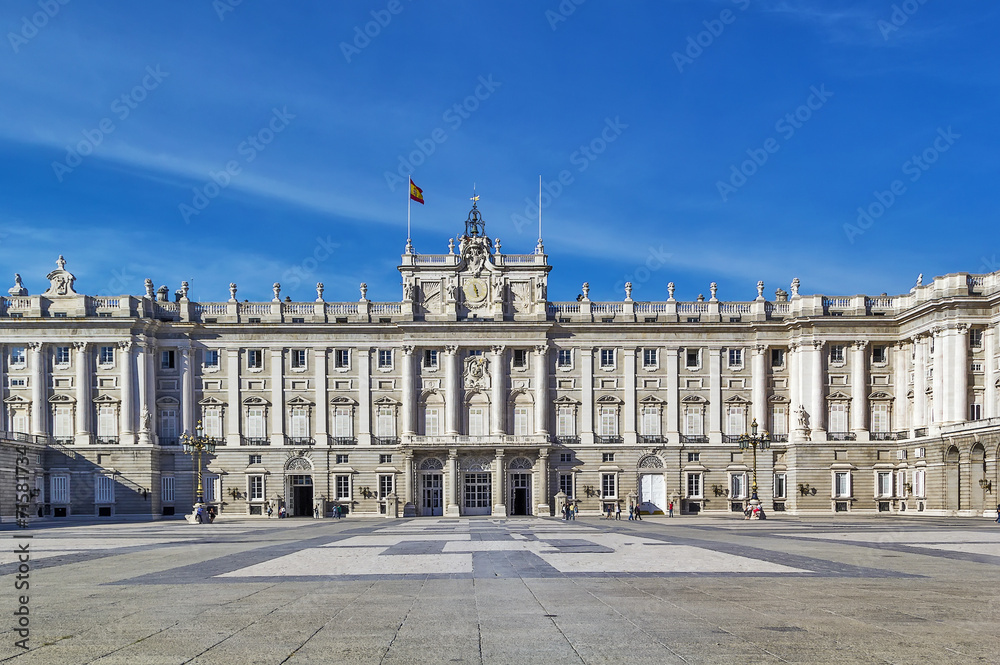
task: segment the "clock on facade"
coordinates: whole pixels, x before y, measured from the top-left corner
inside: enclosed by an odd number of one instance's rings
[[[474,303],[480,303],[486,300],[488,293],[488,285],[484,280],[477,278],[472,278],[465,281],[463,288],[464,293],[467,300]]]

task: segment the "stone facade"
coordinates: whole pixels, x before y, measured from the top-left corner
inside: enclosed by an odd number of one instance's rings
[[[671,283],[665,302],[634,302],[628,284],[621,302],[591,302],[587,283],[575,300],[552,302],[547,295],[548,260],[540,239],[534,254],[503,254],[474,206],[463,232],[442,254],[402,254],[402,300],[372,303],[363,284],[357,302],[325,302],[321,283],[314,302],[289,302],[274,283],[271,303],[240,302],[232,283],[228,302],[192,303],[185,282],[173,297],[147,279],[144,296],[99,297],[79,294],[61,256],[45,293],[29,296],[19,279],[0,304],[3,447],[26,441],[39,450],[31,513],[47,516],[179,516],[196,500],[195,459],[181,447],[183,435],[201,430],[216,448],[203,456],[205,498],[225,515],[262,515],[283,505],[293,515],[329,515],[337,504],[352,512],[387,516],[553,514],[561,491],[589,513],[618,502],[658,514],[673,500],[678,513],[725,513],[746,508],[755,476],[764,510],[801,514],[852,513],[982,515],[994,506],[1000,421],[998,408],[997,323],[1000,319],[1000,275],[949,274],[898,295],[832,297],[800,294],[798,279],[769,301],[760,282],[753,302],[722,302],[713,283],[710,298],[678,303]],[[738,440],[755,422],[769,433],[770,447],[743,451]],[[13,519],[13,497],[0,493],[0,515]]]

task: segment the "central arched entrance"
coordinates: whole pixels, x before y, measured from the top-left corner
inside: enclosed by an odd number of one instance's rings
[[[443,474],[444,464],[439,458],[427,458],[419,465],[420,516],[443,516]]]
[[[488,515],[492,513],[492,500],[493,486],[491,468],[491,459],[483,457],[468,457],[462,459],[462,515]]]
[[[656,455],[647,455],[638,462],[639,487],[638,500],[640,510],[646,514],[665,514],[667,507],[667,500],[663,461]]]
[[[287,514],[291,516],[305,516],[312,517],[314,513],[314,504],[313,467],[311,461],[303,456],[289,458],[285,465],[285,486],[286,508]]]
[[[525,457],[517,457],[512,460],[508,466],[509,472],[509,503],[511,515],[532,515],[531,505],[532,473],[533,463]]]

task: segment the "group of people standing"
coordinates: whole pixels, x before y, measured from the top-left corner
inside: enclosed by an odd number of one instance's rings
[[[287,517],[287,513],[284,506],[280,506],[278,509],[278,518],[283,518]],[[267,505],[267,515],[270,520],[274,512],[273,504],[269,503]]]
[[[563,505],[562,512],[563,513],[562,520],[575,520],[578,509],[575,503],[570,503],[568,502]]]
[[[195,519],[198,524],[202,524],[206,522],[212,523],[217,516],[217,512],[215,506],[210,506],[206,509],[203,505],[198,505],[195,511]]]

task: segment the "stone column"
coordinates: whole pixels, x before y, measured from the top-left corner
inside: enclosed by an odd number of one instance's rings
[[[270,349],[271,387],[272,404],[270,409],[271,445],[282,445],[286,442],[284,436],[285,428],[285,416],[283,366],[283,348]]]
[[[906,396],[908,382],[909,342],[901,341],[886,347],[888,358],[894,368],[894,374],[893,383],[895,399],[892,404],[890,418],[890,429],[894,432],[908,430],[911,426],[909,408],[909,401]]]
[[[968,395],[969,361],[969,340],[968,336],[969,326],[963,323],[956,326],[953,337],[953,354],[954,362],[952,370],[952,385],[953,403],[952,420],[957,421],[969,420],[970,414]]]
[[[401,377],[402,387],[402,403],[401,407],[402,427],[402,437],[412,437],[416,432],[415,425],[415,415],[416,407],[414,355],[415,349],[414,345],[402,345]]]
[[[580,437],[582,444],[594,444],[594,390],[593,347],[581,347],[579,351],[580,363],[580,377],[581,399]]]
[[[860,340],[853,343],[851,347],[851,403],[850,424],[851,430],[856,436],[858,441],[868,441],[867,415],[868,407],[867,391],[868,387],[867,374],[866,350],[868,342],[864,340]]]
[[[7,352],[4,344],[0,344],[0,431],[10,431],[14,428],[8,424],[7,409],[3,407],[5,396],[6,398],[6,385],[7,381],[4,375],[4,361]]]
[[[679,443],[681,430],[679,402],[680,398],[678,370],[679,349],[675,347],[669,347],[664,350],[664,360],[666,364],[667,383],[666,388],[667,434],[667,440],[672,443]]]
[[[538,463],[540,500],[537,505],[537,515],[542,516],[549,516],[551,513],[549,498],[549,452],[547,448],[542,448],[539,451]]]
[[[491,435],[497,436],[505,434],[506,412],[506,391],[507,369],[505,362],[505,345],[493,345],[491,349],[492,382],[491,387],[491,399],[492,403],[490,412],[491,418],[490,429]]]
[[[195,416],[194,383],[192,355],[192,348],[183,346],[180,350],[181,374],[182,432],[195,433]]]
[[[240,374],[240,348],[225,348],[224,352],[226,357],[226,379],[228,402],[226,436],[227,444],[231,446],[239,446],[241,441],[241,421],[243,408],[241,403],[240,394],[241,379]]]
[[[445,383],[445,433],[449,435],[458,435],[460,431],[460,409],[461,403],[460,388],[459,347],[455,345],[445,345],[444,352],[446,366]]]
[[[458,502],[459,491],[458,490],[459,474],[458,469],[458,453],[457,449],[450,449],[449,452],[447,472],[447,505],[444,514],[448,516],[458,516],[461,514]]]
[[[144,378],[146,386],[146,393],[147,401],[151,418],[150,428],[153,433],[151,436],[152,441],[158,441],[158,437],[155,433],[158,429],[157,419],[158,415],[155,402],[156,398],[156,386],[155,367],[157,347],[153,340],[147,338],[146,343],[145,364],[146,369]]]
[[[137,443],[143,445],[152,445],[152,431],[155,427],[152,418],[153,409],[151,408],[148,390],[147,369],[148,343],[140,342],[135,345],[137,349],[135,361],[139,422]],[[149,422],[145,421],[147,413],[149,417]]]
[[[46,370],[41,342],[28,342],[29,361],[31,372],[31,392],[32,396],[31,413],[31,434],[36,435],[45,435],[47,431],[47,418],[49,407],[46,397]],[[88,409],[92,406],[88,403],[84,405]]]
[[[134,390],[132,378],[134,360],[132,353],[133,343],[130,339],[119,341],[118,346],[121,355],[120,378],[120,392],[121,396],[120,411],[120,444],[135,444],[133,394]]]
[[[75,354],[76,412],[76,430],[75,443],[80,444],[89,444],[91,431],[90,425],[92,405],[90,394],[91,379],[90,368],[90,355],[88,351],[88,342],[74,342]],[[34,397],[34,385],[32,391]]]
[[[328,398],[327,355],[327,348],[312,348],[313,356],[315,388],[316,416],[316,439],[318,445],[327,445],[329,433],[328,428],[330,406]]]
[[[913,338],[913,343],[915,348],[914,371],[914,412],[911,425],[914,429],[928,426],[929,420],[926,407],[927,368],[925,336],[919,335]]]
[[[535,362],[535,388],[534,395],[535,403],[534,407],[535,423],[534,432],[539,435],[548,435],[549,409],[550,400],[548,386],[549,373],[548,368],[547,343],[534,346]]]
[[[493,504],[492,516],[506,516],[507,512],[505,502],[505,450],[499,447],[495,452],[493,486]]]
[[[368,445],[372,444],[371,423],[372,397],[371,390],[371,357],[372,349],[368,347],[360,347],[356,348],[358,379],[358,445]]]
[[[946,350],[945,336],[942,335],[942,329],[937,328],[932,331],[932,338],[933,350],[932,354],[933,362],[932,393],[932,413],[929,420],[938,426],[944,421],[945,405],[948,401],[948,396],[945,392],[946,388],[945,379],[948,371],[945,364]]]
[[[636,357],[637,349],[633,347],[626,347],[622,348],[623,358],[624,387],[623,444],[637,444],[637,399],[636,386],[637,382],[636,371]],[[549,501],[546,496],[545,503]]]
[[[752,403],[752,418],[756,420],[761,430],[771,430],[767,416],[767,388],[766,357],[768,349],[768,345],[758,344],[752,348],[751,372],[752,390],[751,395]]]
[[[984,418],[993,418],[1000,414],[997,413],[996,366],[995,354],[996,350],[996,330],[992,325],[986,327],[983,334],[984,358],[984,397],[983,414]],[[2,386],[2,377],[0,377],[0,386]]]
[[[416,517],[416,503],[413,490],[414,473],[413,458],[413,451],[408,449],[403,451],[404,469],[403,498],[403,517]]]
[[[816,441],[825,437],[826,408],[824,390],[823,356],[824,352],[824,341],[813,341],[809,350],[810,360],[809,376],[810,384],[808,397],[811,404],[811,418],[812,440]]]
[[[704,352],[708,354],[709,376],[709,418],[708,429],[709,441],[714,444],[720,444],[722,440],[722,417],[723,411],[721,381],[721,356],[722,350],[718,348],[707,348]]]

